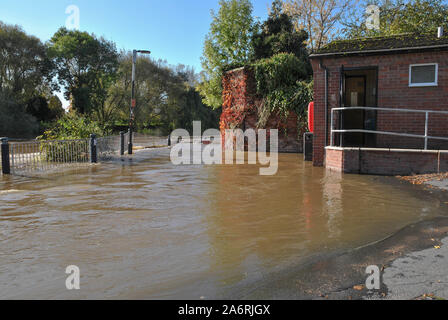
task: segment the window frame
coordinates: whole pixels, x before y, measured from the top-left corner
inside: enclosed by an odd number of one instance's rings
[[[423,63],[421,64],[410,64],[409,67],[409,87],[423,87],[438,86],[438,63]],[[420,83],[412,83],[412,67],[417,67],[419,66],[435,66],[435,80],[434,82]]]

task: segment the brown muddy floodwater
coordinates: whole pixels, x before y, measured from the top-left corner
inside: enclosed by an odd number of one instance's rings
[[[410,185],[398,182],[393,178],[351,175],[332,173],[302,161],[302,155],[280,154],[278,174],[274,176],[260,176],[256,165],[214,166],[173,166],[169,159],[169,150],[142,151],[139,156],[146,159],[132,164],[108,163],[78,170],[74,173],[43,178],[9,177],[0,178],[0,298],[52,299],[107,298],[136,298],[140,299],[181,298],[189,299],[230,297],[241,288],[267,279],[284,268],[298,265],[308,257],[357,247],[386,237],[409,223],[445,214],[446,206]],[[70,265],[78,265],[81,275],[81,290],[68,291],[65,286],[65,268]]]

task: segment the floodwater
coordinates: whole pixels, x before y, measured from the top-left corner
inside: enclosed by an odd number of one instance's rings
[[[446,214],[446,205],[413,187],[394,178],[337,174],[304,162],[301,155],[280,154],[278,174],[274,176],[260,176],[258,165],[200,166],[173,166],[169,160],[169,150],[148,150],[140,153],[145,160],[133,163],[108,163],[81,169],[74,173],[43,178],[9,177],[0,178],[0,298],[50,299],[111,298],[163,299],[168,298],[194,299],[230,297],[240,289],[266,279],[286,267],[298,265],[308,257],[357,247],[383,238],[412,222]],[[78,265],[81,277],[80,290],[67,291],[65,270],[68,265]]]

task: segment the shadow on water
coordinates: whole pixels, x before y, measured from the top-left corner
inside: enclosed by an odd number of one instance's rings
[[[258,165],[206,166],[174,166],[169,163],[169,150],[153,151],[137,155],[133,164],[121,161],[78,170],[75,174],[59,175],[44,179],[5,177],[0,181],[0,238],[2,249],[0,253],[0,298],[184,298],[197,299],[201,297],[218,298],[239,287],[266,277],[288,265],[299,263],[309,256],[354,248],[383,238],[409,223],[445,214],[447,205],[421,190],[390,177],[344,175],[316,168],[302,161],[300,155],[280,154],[278,174],[274,176],[259,176]],[[73,264],[79,266],[81,273],[81,291],[65,290],[65,267]]]

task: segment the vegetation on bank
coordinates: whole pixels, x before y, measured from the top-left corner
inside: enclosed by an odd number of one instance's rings
[[[307,103],[312,100],[312,72],[308,56],[314,50],[318,50],[334,39],[346,39],[391,35],[402,33],[435,33],[438,26],[444,26],[448,31],[448,6],[441,0],[376,0],[372,1],[356,0],[339,1],[335,0],[274,0],[267,19],[261,22],[254,18],[251,0],[221,0],[219,12],[213,14],[210,31],[205,40],[202,60],[203,72],[197,74],[193,69],[183,65],[173,66],[164,61],[141,56],[137,62],[135,128],[141,132],[167,134],[177,127],[191,130],[192,120],[201,120],[204,127],[217,127],[220,120],[221,107],[227,103],[223,99],[222,76],[225,71],[242,66],[253,68],[258,95],[264,102],[259,109],[259,126],[263,126],[270,114],[287,115],[289,111],[295,111],[301,119],[298,126],[305,126]],[[60,28],[47,43],[27,34],[19,27],[0,22],[0,135],[15,138],[33,138],[39,135],[44,139],[54,138],[85,137],[87,130],[103,135],[125,130],[128,124],[131,89],[131,52],[118,52],[115,43],[90,33]],[[368,30],[365,25],[367,4],[377,4],[380,9],[380,30]],[[71,105],[69,113],[64,110],[56,92],[62,92]],[[242,117],[228,114],[228,121]]]
[[[128,129],[131,95],[131,52],[118,52],[114,43],[89,33],[60,28],[47,43],[42,43],[38,38],[28,35],[18,26],[13,26],[0,23],[0,135],[15,138],[65,139],[72,138],[84,138],[91,134],[105,135]],[[168,65],[166,61],[154,60],[147,57],[139,57],[137,63],[135,129],[140,132],[149,133],[167,134],[177,127],[191,130],[193,120],[201,120],[206,127],[217,127],[219,119],[219,110],[212,110],[203,104],[199,94],[195,89],[199,78],[192,68],[182,65],[174,66]],[[63,92],[70,105],[70,110],[66,113],[60,100],[53,92]]]
[[[251,3],[247,0],[221,0],[219,14],[214,15],[210,33],[207,37],[204,51],[203,66],[205,70],[211,70],[208,81],[204,78],[198,88],[204,98],[203,102],[214,108],[219,107],[224,103],[226,112],[221,115],[221,128],[224,123],[231,127],[235,127],[244,118],[243,111],[231,110],[228,105],[230,100],[222,101],[222,76],[225,71],[242,66],[252,69],[255,78],[257,95],[264,101],[258,106],[258,127],[264,127],[270,115],[274,113],[286,120],[291,110],[296,112],[299,116],[303,115],[308,104],[312,99],[312,72],[305,43],[309,35],[303,30],[296,30],[290,16],[283,12],[282,1],[274,1],[267,20],[262,23],[253,23]],[[240,34],[245,34],[244,41],[239,43],[232,42],[232,48],[226,40],[235,38]],[[228,59],[221,58],[227,50],[241,53]],[[241,26],[237,29],[228,27],[231,25]],[[241,14],[234,14],[239,10]],[[305,119],[301,117],[302,124]],[[237,50],[233,46],[239,46]]]
[[[364,22],[367,17],[365,10],[357,10],[353,7],[349,12],[348,17],[340,22],[344,25],[343,31],[346,39],[399,35],[408,33],[417,34],[436,34],[438,26],[448,30],[448,6],[446,1],[442,0],[360,0],[359,7],[366,8],[370,5],[376,5],[379,9],[379,29],[368,29]]]
[[[101,127],[98,121],[93,120],[84,115],[80,114],[76,112],[69,112],[52,124],[52,127],[44,131],[42,135],[38,136],[37,139],[42,140],[56,140],[63,139],[61,140],[72,139],[79,139],[88,138],[91,134],[95,134],[98,136],[107,135],[112,133],[113,131],[102,128]]]

